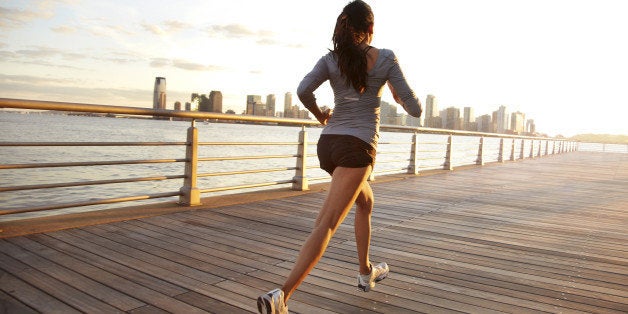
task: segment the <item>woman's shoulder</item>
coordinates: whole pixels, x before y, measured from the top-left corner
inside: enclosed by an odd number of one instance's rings
[[[394,53],[391,49],[381,48],[379,50],[380,56],[390,59],[394,60],[396,57]]]

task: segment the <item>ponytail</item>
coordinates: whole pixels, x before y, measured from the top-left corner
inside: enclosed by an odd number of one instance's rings
[[[337,57],[340,73],[345,76],[347,86],[351,86],[357,91],[362,93],[366,90],[367,84],[367,63],[366,52],[359,48],[358,44],[366,37],[373,22],[373,14],[369,5],[360,0],[357,0],[350,3],[344,8],[342,13],[338,16],[332,39],[334,47],[333,51]]]

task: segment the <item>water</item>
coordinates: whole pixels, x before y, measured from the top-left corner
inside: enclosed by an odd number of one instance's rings
[[[0,141],[5,142],[185,142],[190,122],[164,120],[75,116],[33,112],[28,114],[0,111]],[[222,123],[197,123],[199,142],[290,142],[296,145],[268,146],[251,145],[243,146],[199,146],[199,158],[216,157],[286,155],[296,155],[300,127]],[[177,146],[37,147],[0,147],[0,164],[15,164],[170,159],[185,159],[185,146]],[[0,170],[0,186],[34,185],[174,175],[183,175],[184,162],[143,164]],[[0,210],[113,198],[175,192],[183,185],[183,179],[166,180],[6,192],[0,192]],[[375,175],[405,172],[409,163],[412,133],[381,132]],[[294,167],[297,159],[291,157],[248,160],[199,162],[199,174]],[[198,179],[198,188],[206,189],[291,180],[295,170],[284,171],[235,175],[202,177]],[[419,170],[442,168],[447,144],[447,135],[419,134]],[[454,137],[453,167],[476,163],[480,137],[460,137]],[[141,201],[46,211],[46,214],[68,213],[178,200],[173,197]],[[484,162],[497,161],[499,154],[500,138],[484,138]],[[317,157],[308,157],[308,174],[309,180],[323,178],[309,183],[326,182],[330,177],[318,167]],[[203,194],[203,197],[290,186],[283,184],[268,187]],[[317,142],[321,128],[307,128],[309,143]],[[7,216],[0,216],[0,220],[39,216],[45,214],[39,212]],[[524,156],[528,158],[531,147],[529,140],[523,144]],[[515,156],[520,157],[521,140],[515,140]],[[505,140],[507,160],[511,152],[512,140]],[[316,145],[309,145],[308,154],[316,154]],[[533,143],[534,154],[538,153],[538,140]],[[545,152],[544,142],[541,148]]]
[[[5,142],[185,142],[190,122],[180,121],[73,116],[33,112],[26,114],[0,111],[0,141]],[[61,146],[57,147],[1,147],[0,152],[0,164],[13,164],[76,162],[160,159],[185,159],[185,146],[137,146],[83,147]],[[1,170],[0,186],[33,185],[172,175],[182,175],[184,171],[184,162],[146,164]],[[10,209],[80,201],[162,193],[178,191],[183,183],[182,179],[167,180],[7,192],[0,192],[1,209]],[[199,142],[298,142],[300,127],[220,123],[201,123],[196,124],[199,131]],[[403,172],[402,168],[407,167],[410,154],[411,133],[385,133],[381,134],[381,143],[391,142],[403,144],[381,144],[380,151],[385,147],[388,152],[398,152],[380,155],[375,171],[388,171]],[[294,167],[296,162],[295,157],[252,160],[200,162],[198,173],[204,173]],[[204,189],[288,180],[294,176],[294,169],[286,171],[199,178],[198,187]],[[281,146],[199,146],[199,157],[216,157],[266,155],[296,155],[297,145]],[[427,135],[426,141],[435,142],[424,146],[440,152],[424,153],[435,159],[422,161],[422,168],[439,167],[442,163],[446,138],[442,136]],[[66,213],[176,200],[175,197],[136,202],[73,208],[46,212],[50,214]],[[308,162],[308,178],[328,178],[327,174],[319,169],[317,157],[309,157]],[[320,134],[321,128],[308,128],[308,142],[316,142]],[[251,189],[203,194],[202,197],[223,194],[244,192]],[[27,213],[12,216],[19,217],[30,217],[42,213]],[[308,154],[316,154],[316,145],[309,145]],[[267,188],[287,187],[287,184]]]

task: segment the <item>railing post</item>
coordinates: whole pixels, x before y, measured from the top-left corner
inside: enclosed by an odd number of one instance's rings
[[[534,158],[534,140],[530,140],[530,151],[529,156],[530,158]]]
[[[504,163],[504,155],[505,151],[504,142],[504,138],[501,138],[500,141],[499,153],[498,158],[498,162],[503,163]]]
[[[418,158],[418,133],[414,132],[412,139],[411,150],[410,163],[408,167],[408,173],[411,174],[418,175],[419,171]]]
[[[525,152],[524,154],[525,146],[525,139],[522,139],[521,144],[520,158],[518,159],[524,159],[524,158]]]
[[[546,156],[549,155],[549,140],[546,140],[545,153],[544,155]]]
[[[542,144],[541,140],[539,140],[538,145],[538,150],[537,157],[541,157],[542,155],[541,156],[542,152]]]
[[[306,172],[307,160],[307,131],[305,130],[305,126],[303,126],[299,134],[299,140],[297,156],[296,165],[295,176],[293,177],[293,181],[292,190],[302,191],[309,190],[308,180]]]
[[[453,146],[453,138],[451,134],[448,138],[446,155],[445,157],[444,170],[453,170],[452,160]]]
[[[510,161],[514,161],[516,160],[515,155],[515,140],[513,137],[512,141],[511,150]]]
[[[193,119],[191,125],[187,131],[187,142],[186,153],[185,174],[184,185],[180,190],[181,194],[179,198],[179,204],[187,206],[201,205],[200,196],[200,191],[197,186],[198,148],[198,130],[195,126],[195,122]]]
[[[476,164],[479,165],[484,165],[484,157],[483,159],[484,153],[484,137],[480,137],[478,152],[478,159],[476,160]]]

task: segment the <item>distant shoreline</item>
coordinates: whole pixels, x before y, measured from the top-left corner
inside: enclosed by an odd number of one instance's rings
[[[75,112],[63,111],[30,110],[26,111],[18,110],[4,110],[0,109],[0,112],[5,112],[23,114],[28,114],[35,112],[45,114],[82,116],[93,117],[123,118],[136,119],[154,119],[154,117],[150,116],[116,115],[118,114]],[[602,134],[578,134],[564,139],[582,142],[608,144],[617,144],[628,145],[628,135]],[[240,121],[235,122],[233,121],[218,121],[211,119],[210,123],[232,123],[236,124],[240,123],[251,124],[264,124],[279,125],[292,126],[294,125],[280,123],[276,124],[270,123],[246,122]],[[173,121],[191,121],[191,119],[179,118],[174,118]],[[197,119],[198,123],[205,121]]]

